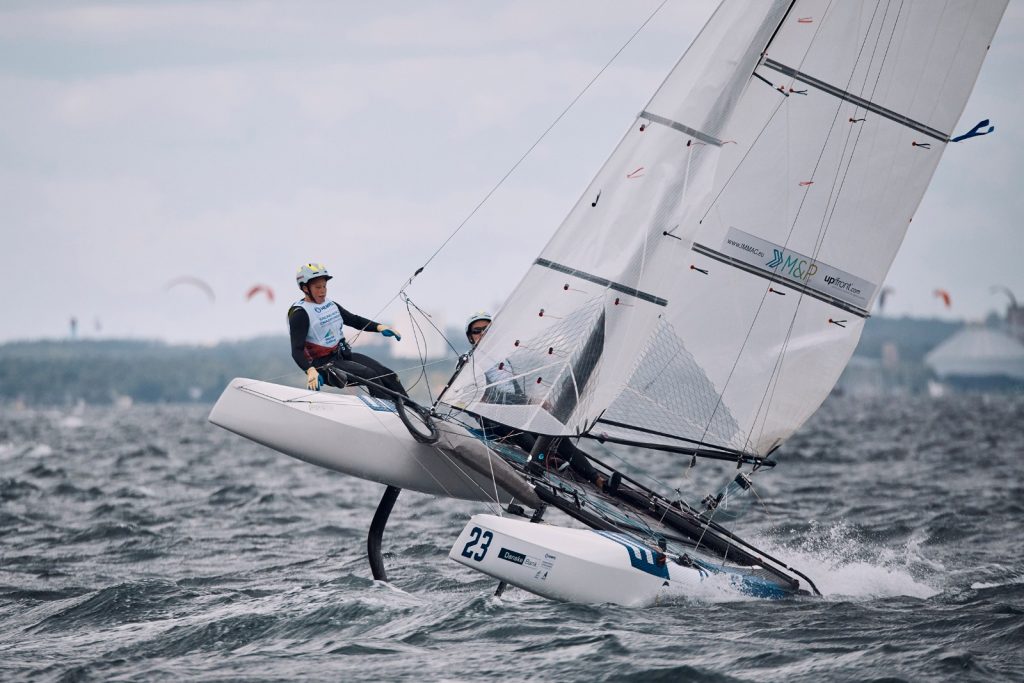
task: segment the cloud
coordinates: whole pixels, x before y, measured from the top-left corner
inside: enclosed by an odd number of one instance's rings
[[[373,316],[481,200],[658,4],[578,3],[361,4],[324,2],[280,3],[189,2],[125,3],[103,2],[5,3],[0,13],[0,231],[0,288],[19,293],[44,258],[75,283],[59,294],[52,317],[40,316],[32,299],[16,300],[0,328],[0,339],[61,334],[71,314],[103,318],[105,332],[209,341],[283,329],[280,309],[245,306],[240,293],[254,281],[267,281],[286,298],[296,264],[315,257],[342,271],[337,290],[354,311]],[[713,7],[713,3],[669,3],[417,280],[410,292],[422,306],[458,321],[465,311],[497,305],[509,293]],[[1021,131],[1013,122],[1024,117],[1014,88],[1022,56],[1022,10],[1011,4],[964,118],[971,123],[991,115],[998,134],[949,149],[889,279],[899,284],[892,311],[929,312],[932,281],[941,277],[968,310],[986,310],[991,267],[1024,299],[1024,276],[1010,257],[1019,251]],[[215,307],[162,293],[161,282],[182,272],[203,276],[221,294]],[[905,294],[911,283],[920,283],[924,296]],[[973,286],[980,294],[957,296]]]

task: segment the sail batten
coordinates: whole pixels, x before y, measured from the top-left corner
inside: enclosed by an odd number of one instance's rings
[[[599,276],[574,269],[564,265],[552,262],[542,258],[535,259],[535,264],[559,272],[599,285],[660,306],[665,306],[669,302],[665,299],[623,284],[611,281]]]
[[[796,283],[784,280],[779,274],[777,270],[770,270],[754,266],[698,243],[694,243],[693,250],[698,253],[751,274],[792,289],[797,293],[815,298],[845,312],[864,318],[870,317],[869,312],[863,308],[855,306],[816,290],[809,285]],[[808,266],[816,265],[809,261]],[[781,265],[783,259],[779,259]]]
[[[791,67],[786,66],[771,59],[765,59],[763,64],[767,67],[842,100],[849,102],[869,112],[878,114],[942,142],[949,142],[949,135],[906,116],[890,110],[880,105],[830,84],[822,81]]]
[[[716,137],[690,127],[684,124],[652,113],[644,110],[639,116],[639,118],[674,129],[700,141],[709,144],[720,147],[724,143]]]

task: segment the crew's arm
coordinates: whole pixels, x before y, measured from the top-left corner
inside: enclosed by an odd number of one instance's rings
[[[402,340],[400,334],[391,327],[352,313],[348,311],[335,302],[342,315],[345,325],[350,326],[362,331],[368,331],[380,333],[387,337],[393,337],[398,341]]]
[[[345,325],[363,331],[377,332],[381,324],[364,317],[355,314],[345,309],[335,302],[343,318]]]

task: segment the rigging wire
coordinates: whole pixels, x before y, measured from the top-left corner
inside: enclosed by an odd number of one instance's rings
[[[751,481],[750,491],[755,497],[760,504],[766,515],[771,518],[772,515],[769,509],[764,500],[760,497]]]
[[[410,306],[418,312],[444,340],[455,355],[458,356],[459,352],[444,332],[433,323],[432,316],[425,311],[414,302],[412,300],[407,294],[403,294],[403,299],[408,307]],[[412,313],[410,311],[410,318],[412,317]]]
[[[724,397],[725,392],[729,386],[744,351],[767,298],[768,289],[766,289],[752,318],[746,334],[727,376],[724,384],[718,394],[718,398],[700,439],[700,443],[703,443],[711,426]],[[783,103],[788,102],[788,98],[781,98],[775,108],[727,179],[701,219],[701,223],[718,204],[719,199],[732,182],[733,178],[757,145],[758,141],[763,137],[768,128],[782,109]],[[801,67],[806,56],[814,44],[821,26],[825,23],[820,21],[816,25],[814,34],[800,62]],[[792,233],[806,197],[806,192],[798,208],[786,240],[786,246]],[[831,6],[831,1],[822,14],[827,14]],[[771,43],[765,49],[766,54]]]
[[[757,308],[752,317],[751,322],[743,342],[741,345],[725,383],[719,394],[718,400],[712,416],[716,413],[721,404],[725,391],[729,385],[748,342],[765,303],[768,293],[768,289],[766,289]],[[813,178],[822,161],[826,149],[840,112],[844,103],[841,99],[837,105],[836,112],[832,122],[810,176]],[[740,166],[756,145],[757,141],[761,138],[768,126],[775,118],[781,109],[782,102],[788,102],[788,98],[783,98],[771,116],[752,143],[737,167]],[[799,203],[788,233],[785,241],[782,247],[787,248],[800,217],[803,208],[809,193],[805,192]],[[860,63],[864,50],[870,39],[870,29],[865,35],[850,73],[849,79],[845,85],[848,90],[854,77],[857,65]],[[722,194],[730,184],[732,179],[735,174],[735,169],[733,173],[728,179],[708,210],[705,215],[707,215],[717,203]],[[815,35],[808,45],[808,49],[804,54],[804,59],[810,51],[810,47],[814,45],[817,39],[818,30],[816,27]],[[786,340],[787,344],[791,335],[796,316],[796,310],[790,322],[790,326]],[[869,26],[873,23],[880,3],[875,6]],[[709,422],[700,440],[703,441],[710,427],[710,422]],[[772,384],[770,381],[766,387],[765,392],[766,396]],[[777,282],[778,275],[776,274],[771,282]],[[797,301],[802,301],[803,297],[801,294]],[[819,22],[818,24],[819,28],[824,22]],[[800,66],[802,67],[803,59],[801,59]],[[831,5],[831,2],[829,8],[826,8],[826,14]],[[877,50],[877,43],[874,49]],[[764,397],[761,398],[763,403]],[[750,436],[748,435],[748,443]]]
[[[386,303],[374,316],[379,315],[399,297],[463,228],[479,210],[504,183],[582,97],[666,4],[668,0],[663,1],[655,8],[613,55],[555,118],[534,142],[473,208],[440,245]]]
[[[413,389],[423,380],[430,403],[434,403],[429,380],[426,370],[426,360],[428,352],[426,338],[421,327],[420,323],[416,320],[410,306],[411,302],[406,296],[406,308],[409,318],[413,334],[413,339],[416,345],[417,356],[419,361],[420,371],[411,385],[407,387],[407,391]]]
[[[816,260],[824,246],[825,238],[831,225],[855,154],[865,127],[857,127],[856,136],[848,129],[826,202],[826,207],[832,206],[822,218],[811,259]],[[767,414],[771,406],[781,373],[781,369],[792,335],[798,313],[805,297],[801,293],[798,297],[787,331],[786,336],[773,369],[774,381],[769,380],[756,414],[760,416],[762,405],[765,411],[762,423],[762,435],[767,421]],[[904,5],[901,0],[892,24],[892,28],[878,67],[878,71],[868,99],[873,100],[881,77],[882,69],[888,56]],[[888,0],[879,25],[878,33],[869,58],[868,64],[861,87],[861,95],[865,94],[866,82],[878,51],[884,24],[892,2]],[[819,164],[842,108],[842,102],[840,102],[818,159]],[[849,86],[860,59],[859,55],[851,71]],[[757,419],[751,424],[751,432],[748,436],[748,445]],[[790,232],[790,237],[795,226],[795,220]],[[817,172],[817,163],[811,177]],[[875,7],[877,12],[880,3]],[[851,150],[847,157],[847,149]],[[845,169],[843,162],[846,158]]]
[[[627,471],[631,470],[637,476],[648,480],[658,487],[662,487],[665,490],[676,491],[663,481],[646,472],[645,470],[634,465],[606,445],[596,440],[592,442],[605,454],[610,456],[622,464],[626,466]]]

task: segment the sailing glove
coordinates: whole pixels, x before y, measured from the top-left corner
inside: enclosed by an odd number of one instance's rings
[[[312,391],[319,391],[321,386],[323,385],[323,380],[319,373],[315,367],[311,367],[306,370],[307,376],[307,388]]]
[[[384,325],[380,325],[378,330],[383,336],[388,337],[394,337],[397,341],[401,341],[401,335],[395,330],[389,327]]]

